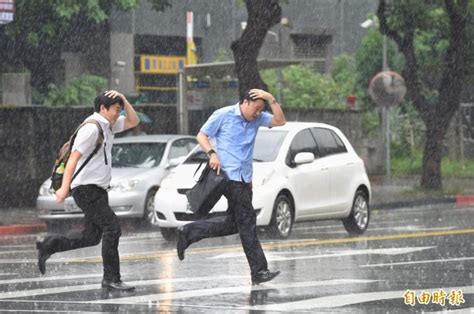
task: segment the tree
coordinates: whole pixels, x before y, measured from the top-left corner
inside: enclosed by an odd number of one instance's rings
[[[243,32],[241,37],[233,42],[231,46],[234,56],[235,64],[235,68],[239,82],[239,95],[243,95],[249,88],[256,88],[267,89],[266,85],[263,81],[258,71],[257,58],[268,30],[273,26],[280,22],[282,11],[278,0],[245,0],[245,4],[248,14],[247,25]]]
[[[379,0],[377,13],[380,23],[380,32],[386,35],[396,43],[405,60],[402,75],[406,82],[408,100],[412,102],[424,123],[426,128],[422,167],[421,187],[426,190],[438,190],[442,188],[441,173],[441,161],[442,143],[451,120],[460,105],[460,96],[468,69],[466,62],[472,53],[473,45],[468,34],[468,20],[473,17],[474,1],[470,0],[397,1]]]
[[[92,47],[98,47],[103,48],[107,40],[108,25],[107,21],[113,7],[119,10],[131,10],[139,4],[139,0],[48,0],[40,1],[16,0],[16,7],[15,18],[12,23],[0,26],[0,72],[13,71],[31,71],[33,86],[42,92],[46,92],[48,83],[57,81],[57,71],[53,68],[61,56],[61,51],[86,51]],[[169,0],[152,0],[153,8],[160,11],[170,5]],[[91,68],[98,68],[92,63],[99,58],[90,58]],[[98,49],[97,53],[104,53],[105,49]]]
[[[302,64],[286,66],[282,70],[282,82],[284,87],[282,92],[286,107],[299,108],[314,108],[343,109],[347,109],[347,96],[354,94],[355,77],[354,60],[350,55],[344,53],[334,57],[331,74],[323,74],[315,71],[312,67]],[[276,94],[278,89],[277,78],[277,70],[272,69],[262,71],[262,77],[267,85],[270,92]]]

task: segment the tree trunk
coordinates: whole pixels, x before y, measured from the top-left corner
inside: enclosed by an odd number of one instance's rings
[[[425,140],[425,144],[422,162],[422,175],[420,185],[425,190],[438,190],[442,189],[441,171],[442,145],[443,141],[449,122],[445,122],[435,121],[439,119],[425,120],[426,129]],[[443,125],[445,123],[448,125]]]
[[[278,0],[246,0],[245,3],[248,14],[248,18],[247,25],[240,38],[232,43],[231,48],[233,51],[235,62],[235,67],[239,83],[239,96],[243,96],[246,91],[252,88],[258,88],[266,90],[267,86],[261,78],[258,70],[257,59],[260,49],[263,43],[268,30],[274,25],[280,22],[281,18],[281,8],[278,3]]]
[[[440,84],[437,104],[430,104],[422,94],[418,76],[417,72],[418,68],[414,45],[415,28],[411,28],[399,30],[389,27],[386,15],[387,4],[385,0],[380,0],[377,12],[380,22],[380,30],[396,42],[405,59],[405,66],[403,72],[407,88],[407,98],[412,102],[422,118],[426,128],[426,135],[422,169],[421,187],[426,190],[438,190],[442,189],[441,171],[442,144],[451,120],[460,105],[460,96],[466,71],[465,67],[467,35],[465,34],[467,17],[466,13],[468,0],[460,0],[456,2],[449,0],[444,0],[444,6],[450,22],[449,44],[444,59],[445,66]]]

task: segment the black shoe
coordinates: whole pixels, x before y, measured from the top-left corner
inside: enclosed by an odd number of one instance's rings
[[[258,272],[255,276],[252,276],[252,283],[253,285],[257,285],[257,284],[269,281],[273,279],[278,275],[280,274],[280,271],[278,271],[272,272],[267,269],[268,270],[262,270]]]
[[[178,228],[178,232],[177,251],[178,257],[181,262],[184,258],[184,252],[185,250],[189,245],[188,241],[186,239],[186,235],[183,226]]]
[[[45,263],[47,259],[51,256],[51,253],[50,255],[45,247],[44,242],[38,241],[36,243],[36,248],[38,251],[38,266],[41,273],[42,274],[44,275],[45,273]]]
[[[119,280],[114,282],[105,280],[102,281],[102,286],[103,288],[107,288],[124,291],[130,291],[135,289],[135,287],[125,284],[123,281]]]

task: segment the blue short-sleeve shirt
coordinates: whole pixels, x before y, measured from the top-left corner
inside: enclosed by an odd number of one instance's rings
[[[216,140],[216,150],[221,164],[221,168],[230,180],[237,181],[251,182],[253,169],[252,167],[254,143],[259,126],[270,127],[273,115],[263,111],[254,122],[245,120],[241,113],[239,102],[235,105],[229,106],[217,110],[213,113],[202,127],[200,131],[207,135],[207,136]]]

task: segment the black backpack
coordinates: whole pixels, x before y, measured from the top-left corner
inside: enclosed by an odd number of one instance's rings
[[[92,123],[96,125],[99,131],[99,134],[97,139],[95,148],[78,170],[74,174],[71,181],[75,178],[90,160],[98,151],[102,145],[104,140],[104,134],[101,126],[98,121],[93,119],[89,119],[82,123],[73,133],[68,141],[64,143],[58,151],[51,178],[51,188],[56,191],[60,188],[62,184],[63,174],[68,160],[70,156],[73,145],[78,132],[81,127],[88,123]]]

